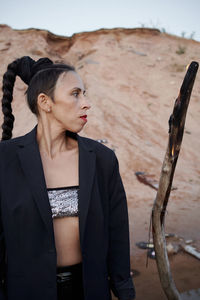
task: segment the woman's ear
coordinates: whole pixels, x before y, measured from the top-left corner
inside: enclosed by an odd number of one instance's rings
[[[50,98],[50,97],[43,93],[41,93],[38,95],[37,102],[38,106],[38,110],[41,110],[46,112],[50,112],[51,110],[51,102],[52,102]]]

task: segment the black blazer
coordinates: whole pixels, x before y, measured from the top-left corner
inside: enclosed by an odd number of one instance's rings
[[[0,142],[0,282],[0,300],[6,299],[11,300],[57,300],[56,273],[56,252],[52,218],[42,163],[36,136],[37,124],[30,132],[23,136]],[[83,281],[85,300],[111,300],[110,288],[119,299],[133,299],[135,294],[132,278],[130,276],[130,254],[128,214],[126,197],[119,171],[118,162],[114,152],[100,143],[91,139],[82,137],[76,134],[79,148],[79,221],[80,239],[83,262]]]

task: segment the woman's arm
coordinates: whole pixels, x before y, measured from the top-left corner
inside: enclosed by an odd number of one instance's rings
[[[117,158],[113,152],[112,173],[110,178],[109,187],[110,210],[109,219],[109,245],[108,264],[110,280],[110,286],[115,296],[122,300],[131,300],[135,298],[135,290],[134,286],[133,281],[130,275],[130,252],[129,231],[128,210],[127,205],[127,201],[125,192],[119,171],[119,166]]]

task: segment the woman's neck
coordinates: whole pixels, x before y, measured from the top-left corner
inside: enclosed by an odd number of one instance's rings
[[[77,141],[70,137],[66,136],[66,130],[58,127],[59,126],[54,126],[42,121],[38,120],[37,133],[37,141],[39,146],[40,152],[52,159],[56,158],[56,157],[65,152],[77,149],[78,145]]]

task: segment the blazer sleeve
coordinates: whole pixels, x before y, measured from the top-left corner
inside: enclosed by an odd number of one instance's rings
[[[5,244],[3,228],[2,223],[1,205],[1,189],[0,192],[0,300],[4,300],[6,299],[5,292],[5,257],[6,253],[5,248]],[[1,163],[2,155],[1,153],[2,147],[0,147],[0,171],[2,167]],[[1,183],[0,185],[0,190],[1,188]]]
[[[118,299],[123,300],[130,300],[135,299],[135,289],[133,281],[130,275],[130,252],[129,229],[128,210],[127,205],[127,201],[126,196],[121,177],[119,171],[119,166],[117,158],[113,151],[112,173],[110,177],[109,188],[109,200],[110,198],[109,207],[109,237],[108,264],[110,280],[110,287],[113,293]]]
[[[4,235],[2,227],[1,216],[0,217],[0,300],[4,300],[6,299],[5,296],[5,248],[4,239]]]

